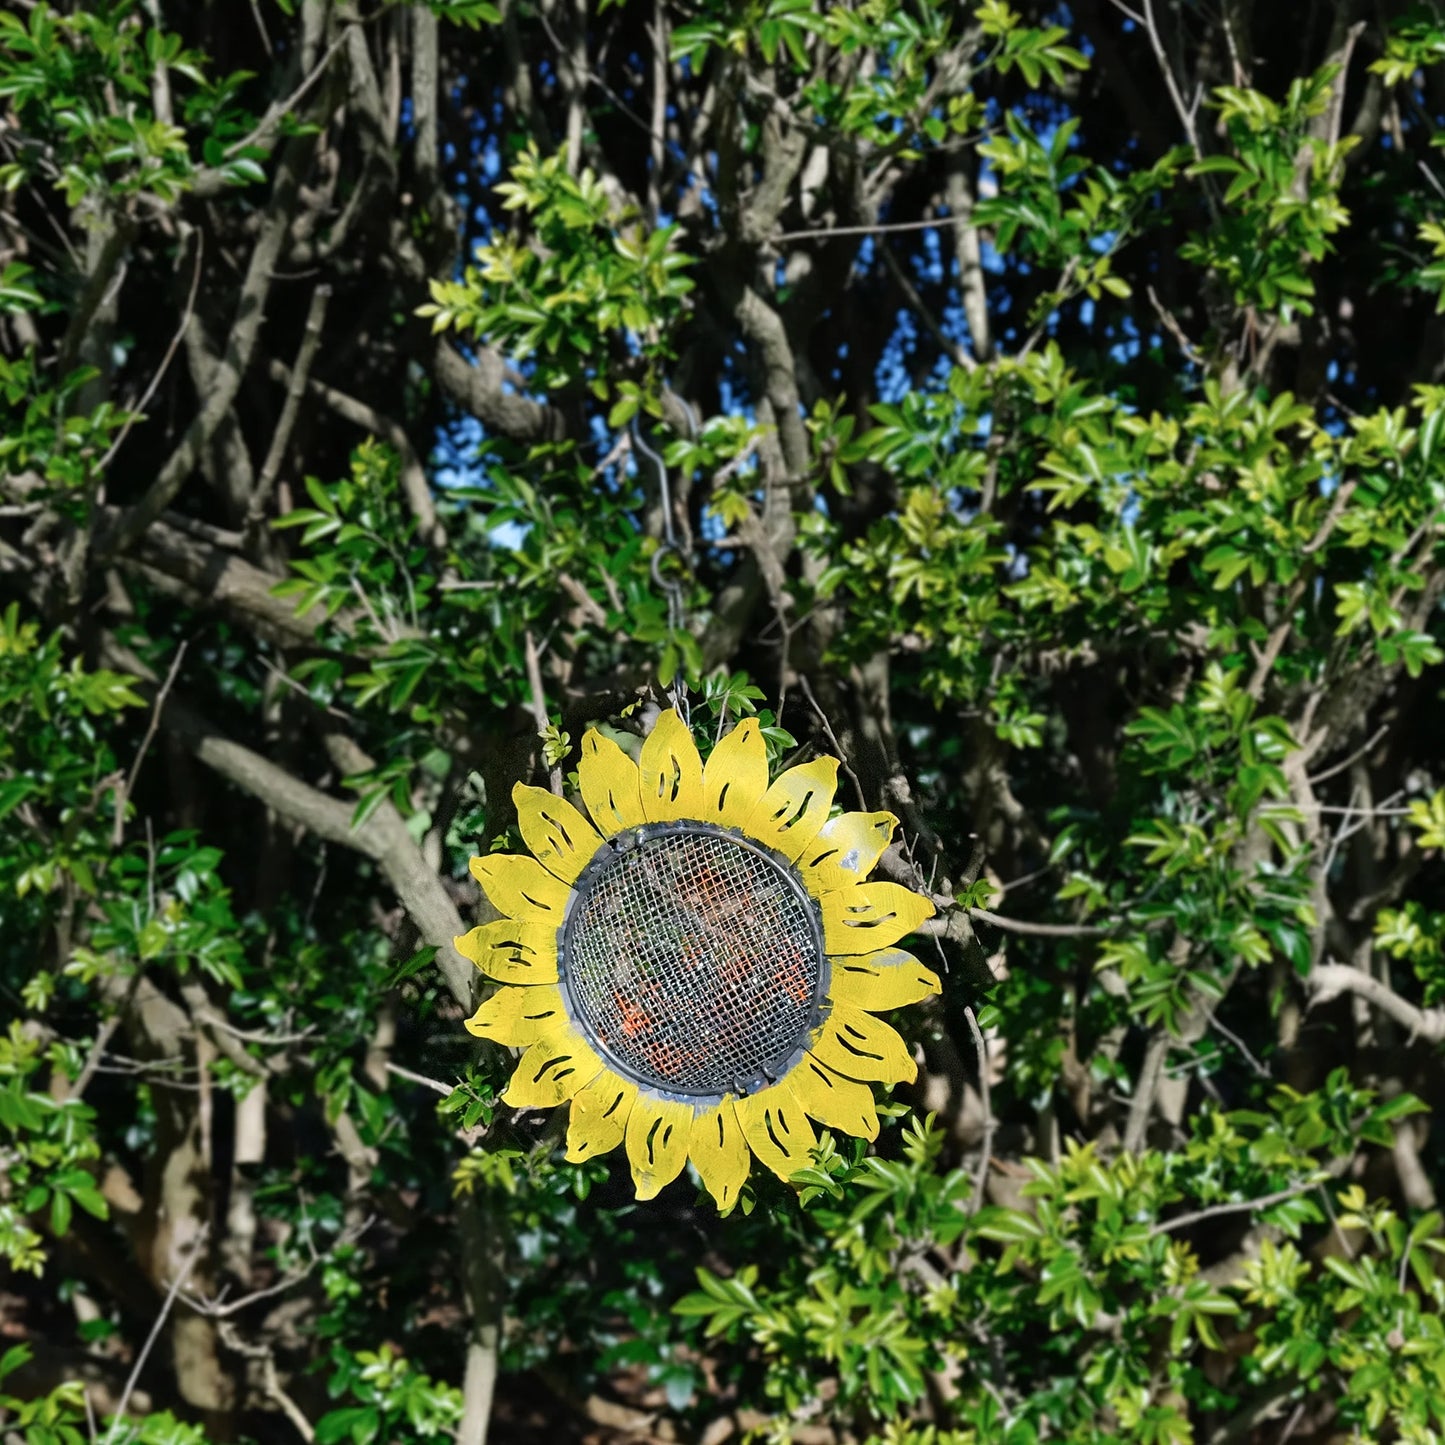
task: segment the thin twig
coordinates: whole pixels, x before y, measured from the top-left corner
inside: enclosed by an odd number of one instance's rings
[[[1106,937],[1118,932],[1123,925],[1103,926],[1099,925],[1039,923],[1005,917],[982,908],[972,908],[968,910],[971,918],[980,919],[1004,931],[1025,935],[1048,937]]]
[[[1220,1021],[1215,1014],[1211,1013],[1208,1016],[1209,1024],[1213,1027],[1237,1048],[1258,1075],[1262,1077],[1271,1077],[1271,1071],[1259,1061],[1243,1040]]]
[[[247,527],[253,528],[259,525],[285,456],[323,330],[325,314],[333,290],[329,284],[319,284],[313,291],[302,336],[292,368],[285,400],[264,462],[247,510]]]
[[[1150,1237],[1172,1232],[1209,1219],[1239,1213],[1261,1210],[1312,1191],[1320,1184],[1321,1180],[1313,1179],[1256,1199],[1217,1204],[1157,1223],[1150,1230]]]
[[[220,1297],[210,1300],[188,1293],[184,1297],[187,1304],[199,1314],[211,1319],[223,1319],[231,1317],[255,1303],[278,1295],[300,1283],[310,1274],[312,1265],[305,1270],[287,1275],[269,1286],[249,1293],[233,1301],[226,1301]]]
[[[216,1028],[239,1040],[277,1048],[305,1041],[315,1033],[315,1026],[308,1026],[299,1032],[276,1034],[240,1028],[212,1010],[208,1008],[196,1013],[197,1020],[209,1027]]]
[[[666,136],[661,135],[614,90],[603,77],[588,67],[578,67],[582,79],[595,86],[611,99],[621,112],[656,143],[659,139],[665,148]],[[564,53],[565,47],[550,24],[545,10],[539,7],[535,12],[535,16],[540,22],[558,53]]]
[[[1346,770],[1367,753],[1388,733],[1390,724],[1384,723],[1374,732],[1367,741],[1343,760],[1317,774],[1308,775],[1306,780],[1312,788],[1324,781]]]
[[[159,718],[167,696],[174,682],[187,649],[188,642],[183,641],[178,648],[164,681],[156,695],[147,727],[128,775],[115,800],[115,814],[113,830],[113,847],[118,850],[123,843],[125,806],[133,791],[144,758],[158,728]]]
[[[276,1402],[308,1445],[315,1440],[315,1431],[309,1420],[280,1384],[270,1346],[249,1343],[241,1337],[234,1325],[222,1319],[218,1324],[218,1334],[227,1348],[249,1359],[258,1361],[262,1364],[265,1393]]]
[[[290,1271],[269,1286],[250,1292],[234,1300],[226,1300],[224,1287],[216,1297],[209,1299],[188,1293],[183,1294],[186,1304],[198,1313],[210,1319],[226,1320],[252,1305],[280,1294],[304,1282],[321,1262],[321,1258],[313,1249],[311,1259],[304,1268]],[[347,1228],[338,1236],[337,1245],[353,1244],[365,1235],[376,1221],[376,1215],[368,1215],[365,1219]]]
[[[161,1308],[127,1378],[105,1439],[105,1445],[110,1445],[125,1415],[129,1402],[148,1357],[183,1287],[200,1255],[201,1250],[209,1235],[209,1224],[203,1222],[181,1269],[172,1283]]]
[[[312,695],[303,685],[287,674],[267,657],[262,656],[259,660],[270,675],[274,677],[279,683],[289,688],[307,700],[314,707],[318,705]],[[348,725],[352,724],[352,718],[348,713],[328,703],[320,708],[324,713]]]
[[[889,248],[884,246],[879,249],[886,267],[903,292],[910,307],[923,321],[947,356],[962,370],[975,371],[979,364],[958,342],[948,336],[941,323],[924,301],[912,280]]]
[[[815,698],[806,676],[800,673],[798,678],[800,687],[822,726],[839,759],[841,766],[853,783],[860,809],[868,811],[868,803],[860,780],[847,758],[845,751],[836,736],[827,716]]]
[[[1155,21],[1153,10],[1153,0],[1143,0],[1143,14],[1139,18],[1147,34],[1170,96],[1196,157],[1202,156],[1196,124],[1197,100],[1195,107],[1187,105],[1179,88]]]
[[[109,1043],[121,1023],[121,1010],[104,1020],[97,1032],[96,1037],[78,1076],[68,1090],[67,1099],[77,1099],[82,1096],[90,1081],[99,1069]]]
[[[448,1099],[455,1092],[455,1088],[435,1079],[415,1072],[388,1060],[386,1067],[389,1072],[407,1080],[430,1089]]]
[[[1187,359],[1193,364],[1203,367],[1207,363],[1195,347],[1176,318],[1163,304],[1153,286],[1149,285],[1146,289],[1149,300],[1160,322],[1174,338]]]
[[[972,1211],[976,1214],[983,1205],[990,1163],[995,1121],[992,1113],[989,1074],[989,1062],[986,1044],[971,1005],[965,1005],[963,1010],[974,1038],[979,1060],[980,1095],[984,1117],[984,1128],[981,1144],[981,1152],[975,1182]]]
[[[1352,478],[1340,484],[1336,489],[1332,504],[1315,536],[1300,548],[1302,555],[1312,555],[1323,547],[1343,514],[1357,486],[1357,480]]]
[[[324,74],[335,55],[349,43],[350,27],[344,27],[313,69],[284,100],[274,103],[251,131],[226,149],[224,159],[228,161],[233,159],[247,148],[255,144],[304,98],[307,93]]]
[[[544,738],[550,729],[540,667],[540,657],[532,631],[528,628],[525,634],[525,664],[531,692],[531,706],[539,738]],[[550,768],[549,781],[552,793],[560,797],[562,793],[562,774],[560,766]]]
[[[250,0],[250,7],[260,38],[263,47],[269,60],[274,60],[274,50],[259,7],[258,0]]]
[[[952,224],[954,217],[944,217],[905,222],[879,223],[802,229],[774,234],[769,240],[776,242],[819,237],[864,236],[889,232],[900,232],[936,229]]]
[[[181,321],[170,341],[157,370],[135,407],[129,410],[125,422],[96,467],[96,474],[103,474],[136,422],[144,413],[145,408],[153,397],[191,323],[200,282],[203,254],[203,233],[196,228],[196,251],[191,282]]]
[[[1349,819],[1363,819],[1367,822],[1375,818],[1402,817],[1411,816],[1411,809],[1392,807],[1387,803],[1370,808],[1332,805],[1317,805],[1300,807],[1298,811],[1332,815],[1341,815]]]

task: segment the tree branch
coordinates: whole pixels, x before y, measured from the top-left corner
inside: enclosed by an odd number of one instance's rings
[[[143,535],[122,566],[164,586],[166,580],[180,583],[198,606],[220,610],[242,621],[259,635],[277,643],[315,647],[316,629],[325,618],[320,606],[298,616],[293,602],[271,595],[278,577],[222,547],[199,539],[171,524],[173,519],[162,516]],[[122,516],[116,508],[97,508],[101,538]],[[342,610],[331,621],[344,634],[354,630],[354,621],[349,610]]]
[[[1387,985],[1364,971],[1345,964],[1328,962],[1315,965],[1306,979],[1313,1005],[1325,1003],[1347,992],[1362,998],[1407,1030],[1410,1042],[1419,1037],[1431,1043],[1445,1042],[1445,1007],[1421,1008],[1400,996]]]
[[[451,343],[444,339],[437,342],[433,359],[437,381],[451,399],[490,428],[514,440],[525,442],[561,441],[567,432],[563,415],[557,409],[504,390],[504,366],[501,358],[490,347],[478,346],[476,363],[469,363]]]
[[[404,497],[416,521],[419,535],[430,547],[439,548],[446,546],[446,532],[440,523],[425,470],[405,428],[392,418],[377,411],[367,404],[313,378],[306,381],[306,389],[342,418],[384,440],[397,451],[400,463],[400,481]],[[273,360],[270,364],[271,375],[277,380],[290,385],[295,376],[283,363]]]
[[[436,872],[428,866],[397,811],[386,802],[360,827],[352,827],[353,806],[304,782],[261,755],[225,736],[217,727],[173,694],[161,708],[161,725],[206,765],[283,817],[322,838],[361,853],[376,861],[414,924],[423,943],[437,947],[436,963],[455,999],[470,1011],[475,968],[455,951],[453,939],[466,930],[456,906]],[[145,663],[107,634],[101,646],[108,665],[142,679],[142,690],[154,693],[154,679]],[[349,774],[369,770],[374,764],[350,739],[334,733],[326,739],[333,762]]]
[[[1255,1199],[1215,1204],[1155,1224],[1150,1231],[1150,1237],[1183,1229],[1206,1220],[1241,1213],[1254,1213],[1309,1192],[1320,1185],[1321,1179],[1311,1179]]]
[[[287,393],[260,475],[250,497],[246,519],[246,530],[254,536],[259,528],[281,467],[300,408],[300,403],[320,341],[332,289],[329,283],[321,283],[313,290],[303,334],[290,375]]]
[[[1171,1042],[1167,1032],[1159,1029],[1150,1039],[1135,1087],[1123,1140],[1123,1149],[1132,1154],[1138,1154],[1144,1145],[1148,1127],[1164,1064]]]
[[[315,135],[294,136],[285,147],[277,178],[252,251],[226,348],[207,395],[185,435],[139,502],[127,511],[113,535],[107,559],[127,550],[167,507],[197,464],[203,450],[230,412],[254,353],[275,269],[297,202],[301,181],[315,149]],[[193,315],[190,326],[199,324]]]

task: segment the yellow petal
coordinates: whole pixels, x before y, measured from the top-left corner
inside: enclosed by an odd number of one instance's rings
[[[857,1137],[876,1139],[880,1127],[872,1090],[866,1085],[844,1077],[830,1070],[810,1055],[806,1055],[787,1078],[795,1096],[809,1115],[823,1124]]]
[[[564,883],[571,884],[603,843],[602,838],[574,806],[544,789],[519,783],[514,786],[512,795],[517,811],[520,830],[527,847],[541,864]]]
[[[853,956],[871,953],[888,947],[914,931],[918,925],[934,914],[933,904],[923,896],[897,884],[886,882],[872,882],[824,895],[821,901],[824,926],[825,950],[830,954]]]
[[[626,1129],[626,1145],[638,1200],[651,1199],[680,1174],[687,1160],[693,1114],[692,1107],[639,1090],[628,1119]]]
[[[916,1064],[899,1034],[887,1024],[850,1004],[836,1002],[819,1032],[809,1045],[809,1051],[828,1068],[851,1079],[886,1083],[909,1082],[916,1078]]]
[[[637,765],[615,742],[596,730],[589,730],[583,737],[578,771],[580,791],[593,823],[603,837],[610,837],[624,829],[647,821],[641,803]]]
[[[558,979],[557,927],[550,923],[520,923],[508,918],[475,928],[454,941],[458,952],[470,959],[489,977],[508,984],[541,984],[556,983]]]
[[[735,1108],[742,1132],[752,1150],[764,1165],[784,1180],[812,1164],[811,1153],[817,1146],[816,1136],[801,1104],[792,1092],[790,1075],[778,1083],[755,1094],[737,1101]]]
[[[816,839],[828,816],[836,788],[837,759],[821,756],[811,762],[785,771],[769,787],[744,826],[745,831],[792,860],[798,859]]]
[[[899,949],[887,949],[859,957],[844,956],[831,960],[831,997],[837,1001],[850,1003],[870,1012],[877,1012],[913,1003],[929,995],[942,992],[939,978],[911,954]]]
[[[554,926],[561,926],[570,889],[530,856],[494,854],[470,859],[470,871],[494,907],[506,917],[525,921],[552,922]]]
[[[637,1086],[605,1068],[596,1078],[572,1098],[570,1108],[566,1158],[573,1163],[603,1155],[621,1143],[625,1135],[627,1121],[638,1093]]]
[[[872,870],[891,840],[898,819],[889,812],[868,813],[850,812],[832,818],[824,824],[817,837],[799,857],[798,863],[805,882],[816,896],[828,890],[842,889],[863,881]]]
[[[703,786],[705,809],[703,816],[729,827],[743,827],[767,789],[767,757],[758,719],[748,718],[742,721],[715,746],[705,766]]]
[[[735,1111],[733,1098],[727,1097],[716,1107],[699,1111],[692,1122],[689,1154],[705,1187],[715,1200],[720,1211],[725,1213],[733,1207],[751,1169],[751,1156]]]
[[[649,821],[667,821],[679,819],[702,819],[703,811],[701,759],[687,727],[673,708],[661,713],[655,726],[642,745],[639,757],[640,788],[643,811]]]
[[[523,1046],[561,1033],[569,1028],[560,992],[555,985],[528,987],[502,985],[466,1022],[466,1028],[474,1035],[508,1045]]]
[[[602,1071],[602,1061],[570,1025],[562,1032],[534,1043],[524,1053],[503,1096],[505,1102],[517,1108],[542,1108],[555,1106],[573,1097]]]

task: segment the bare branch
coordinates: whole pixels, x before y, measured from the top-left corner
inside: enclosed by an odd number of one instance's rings
[[[661,207],[661,182],[666,153],[667,87],[668,79],[668,27],[666,10],[663,0],[655,0],[651,39],[653,48],[649,172],[647,187],[647,212],[651,226],[658,226]]]
[[[945,354],[960,368],[971,371],[976,369],[978,364],[961,345],[948,336],[938,319],[924,302],[913,282],[886,244],[880,249],[885,265],[904,294],[906,300],[939,344]]]
[[[1171,1041],[1167,1031],[1158,1030],[1150,1038],[1135,1086],[1123,1139],[1123,1149],[1132,1154],[1138,1154],[1143,1148],[1156,1094]]]
[[[349,33],[353,26],[345,26],[314,67],[288,96],[272,104],[252,131],[227,147],[224,159],[229,162],[249,148],[267,142],[282,119],[293,111],[325,74],[332,60],[347,45]],[[221,168],[206,168],[197,173],[193,185],[193,192],[201,198],[207,198],[224,192],[232,183]]]
[[[835,751],[841,765],[853,784],[860,809],[868,811],[868,804],[861,781],[848,759],[846,751],[838,739],[826,714],[819,704],[805,675],[800,673],[798,678],[800,689],[820,722],[830,743]]]
[[[456,1001],[470,1011],[474,968],[454,950],[453,940],[465,930],[457,907],[435,871],[429,867],[401,817],[387,801],[359,827],[352,826],[353,806],[305,783],[270,760],[232,740],[173,694],[161,710],[162,725],[203,763],[281,815],[324,839],[372,857],[380,866],[424,943],[438,947],[436,963]],[[341,734],[331,734],[326,741],[334,762],[348,773],[364,772],[375,766],[356,744]],[[143,661],[107,635],[103,638],[102,653],[109,664],[144,680],[152,676]]]
[[[198,1230],[186,1259],[171,1284],[162,1306],[141,1349],[138,1353],[124,1387],[105,1438],[104,1445],[112,1445],[125,1414],[131,1397],[150,1353],[175,1304],[176,1299],[190,1275],[209,1237],[209,1226],[203,1222]]]
[[[97,474],[103,475],[136,422],[144,413],[167,371],[177,349],[192,323],[202,270],[204,236],[198,228],[194,231],[196,248],[191,283],[179,327],[172,337],[157,369],[146,389],[96,467]]]
[[[980,1156],[973,1197],[973,1212],[977,1213],[984,1203],[990,1163],[995,1121],[991,1107],[991,1093],[988,1051],[972,1007],[965,1004],[964,1012],[974,1039],[979,1063],[980,1095],[984,1117],[983,1132],[980,1144]]]
[[[173,451],[140,501],[127,511],[111,539],[110,556],[126,551],[163,512],[191,473],[206,446],[229,413],[254,354],[275,269],[298,198],[301,180],[315,148],[315,135],[293,137],[286,146],[243,283],[227,345],[209,391],[179,446]],[[189,325],[194,327],[198,320],[192,315]]]
[[[386,441],[398,454],[400,462],[400,478],[403,494],[416,521],[420,537],[435,549],[446,545],[446,532],[440,523],[425,470],[405,428],[399,423],[368,405],[312,377],[306,384],[308,390],[344,419]],[[277,360],[269,366],[274,377],[294,387],[295,375]]]
[[[1362,970],[1345,964],[1327,962],[1314,965],[1306,981],[1313,1004],[1325,1003],[1343,993],[1352,993],[1362,998],[1407,1030],[1410,1042],[1419,1037],[1431,1043],[1445,1042],[1445,1007],[1421,1008],[1395,993],[1389,986]]]
[[[388,1060],[386,1067],[388,1072],[429,1089],[448,1099],[456,1089],[439,1080],[415,1072]]]
[[[540,657],[533,634],[530,628],[525,632],[525,663],[530,689],[532,713],[539,739],[545,737],[550,727],[540,666]],[[554,766],[550,769],[549,780],[551,791],[558,796],[563,795],[561,766]]]
[[[1065,938],[1093,938],[1114,936],[1129,926],[1123,921],[1110,925],[1040,923],[1006,917],[985,909],[973,908],[968,910],[970,917],[984,921],[1004,931],[1031,936]]]
[[[487,426],[517,441],[536,442],[561,440],[566,435],[566,425],[561,413],[552,407],[504,390],[504,367],[501,358],[490,347],[478,346],[476,363],[469,363],[450,342],[442,339],[437,342],[433,359],[438,383],[452,400]]]
[[[1143,0],[1143,15],[1134,18],[1144,26],[1171,100],[1180,119],[1196,157],[1202,156],[1197,127],[1198,101],[1193,105],[1186,104],[1175,77],[1171,63],[1166,53],[1154,14],[1153,0]]]
[[[1241,1213],[1254,1214],[1274,1205],[1305,1194],[1317,1188],[1326,1176],[1319,1176],[1255,1199],[1217,1204],[1181,1215],[1155,1224],[1150,1230],[1151,1237],[1180,1230],[1209,1219]]]
[[[174,683],[188,646],[183,640],[176,651],[164,681],[154,700],[147,728],[139,745],[130,770],[114,798],[114,821],[112,843],[114,849],[119,850],[123,843],[126,803],[132,793],[148,748],[156,733],[161,709]]]
[[[254,532],[260,525],[281,467],[300,408],[300,404],[323,331],[325,316],[332,290],[330,284],[322,283],[314,288],[302,337],[291,372],[285,401],[248,506],[246,522],[248,531]]]

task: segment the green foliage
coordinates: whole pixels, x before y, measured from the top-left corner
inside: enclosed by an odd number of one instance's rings
[[[0,12],[0,96],[8,97],[28,133],[41,143],[27,148],[19,159],[0,164],[0,187],[13,191],[37,179],[60,190],[67,205],[121,206],[140,196],[171,203],[193,184],[198,169],[195,151],[227,182],[243,184],[262,179],[258,149],[235,143],[255,122],[236,102],[236,92],[247,77],[239,72],[217,82],[206,77],[206,57],[184,46],[180,36],[135,23],[143,8],[133,0],[113,0],[68,14],[44,3],[29,7],[26,17]],[[152,77],[158,71],[183,84],[178,124],[158,117],[150,110]]]
[[[1120,180],[1109,167],[1093,165],[1071,151],[1079,126],[1073,118],[1056,127],[1046,144],[1024,120],[1011,112],[1005,119],[1006,133],[979,146],[1004,182],[996,196],[979,201],[976,211],[979,221],[995,226],[996,244],[1001,252],[1017,251],[1030,259],[1064,268],[1062,286],[1039,297],[1031,320],[1041,321],[1058,305],[1081,294],[1096,301],[1104,294],[1125,300],[1132,294],[1128,282],[1112,272],[1112,257],[1119,247],[1135,237],[1148,204],[1169,187],[1188,154],[1174,149],[1151,167],[1134,170]]]
[[[483,25],[496,25],[501,23],[501,13],[498,7],[489,0],[428,0],[428,7],[441,18],[464,25],[473,30],[479,29]]]
[[[0,1156],[7,1181],[6,1197],[0,1200],[0,1250],[11,1268],[40,1275],[47,1259],[43,1236],[34,1226],[44,1219],[54,1237],[68,1234],[75,1206],[100,1219],[108,1218],[108,1209],[89,1166],[101,1153],[94,1129],[96,1113],[79,1099],[54,1096],[40,1088],[36,1076],[46,1062],[61,1067],[68,1061],[62,1048],[45,1049],[37,1039],[26,1034],[18,1020],[12,1022],[8,1036],[0,1038]]]
[[[965,1227],[964,1205],[973,1186],[961,1170],[938,1171],[942,1137],[915,1119],[902,1131],[900,1160],[866,1156],[856,1144],[844,1154],[827,1142],[819,1152],[817,1169],[798,1176],[806,1197],[813,1196],[811,1229],[794,1231],[798,1252],[783,1276],[763,1287],[757,1266],[745,1265],[733,1279],[720,1279],[707,1269],[698,1270],[699,1289],[673,1306],[679,1315],[699,1321],[706,1337],[752,1338],[766,1362],[762,1390],[778,1409],[793,1415],[811,1400],[818,1370],[837,1371],[841,1407],[882,1419],[904,1411],[924,1395],[926,1373],[945,1368],[968,1353],[962,1341],[948,1337],[955,1289],[922,1259],[932,1249],[948,1251]]]
[[[431,318],[436,332],[454,328],[498,345],[520,360],[537,359],[536,383],[545,388],[560,387],[584,375],[609,335],[622,333],[635,338],[645,359],[659,363],[671,354],[666,338],[694,284],[683,272],[690,259],[675,248],[676,226],[646,231],[633,213],[617,209],[596,176],[586,169],[575,178],[566,170],[564,154],[544,157],[530,144],[511,167],[511,179],[496,187],[504,209],[527,216],[536,244],[502,234],[476,249],[475,261],[457,281],[436,281],[431,284],[432,301],[417,313]]]
[[[843,1157],[824,1144],[816,1171],[799,1176],[817,1236],[796,1239],[797,1254],[767,1279],[753,1263],[726,1277],[699,1268],[699,1287],[673,1307],[708,1339],[752,1339],[764,1360],[763,1392],[793,1417],[815,1401],[818,1377],[836,1371],[841,1406],[868,1414],[885,1440],[907,1439],[906,1415],[940,1376],[949,1379],[962,1440],[1094,1440],[1099,1421],[1114,1420],[1121,1439],[1190,1439],[1188,1405],[1213,1399],[1203,1361],[1255,1336],[1240,1365],[1244,1379],[1302,1390],[1329,1364],[1358,1371],[1406,1309],[1421,1381],[1432,1371],[1442,1300],[1431,1259],[1441,1248],[1437,1216],[1424,1216],[1410,1233],[1390,1209],[1365,1211],[1361,1189],[1332,1184],[1330,1164],[1348,1158],[1358,1137],[1391,1138],[1391,1122],[1422,1106],[1407,1097],[1379,1105],[1338,1072],[1316,1096],[1278,1090],[1264,1111],[1207,1112],[1192,1122],[1191,1137],[1175,1153],[1104,1156],[1095,1146],[1070,1143],[1057,1166],[1030,1158],[1020,1207],[991,1206],[967,1216],[973,1181],[961,1170],[939,1171],[942,1134],[916,1120],[903,1130],[897,1157]],[[1260,1254],[1223,1281],[1206,1275],[1183,1231],[1212,1215],[1247,1215],[1270,1232]],[[1387,1420],[1407,1438],[1433,1417],[1423,1391],[1374,1372],[1359,1377],[1351,1411],[1373,1431]],[[1332,1255],[1322,1268],[1305,1263],[1293,1241],[1329,1216],[1339,1229],[1372,1229],[1380,1245],[1381,1267],[1362,1270]],[[997,1393],[1009,1380],[1026,1388],[1019,1406],[1002,1416]],[[1404,1290],[1407,1265],[1421,1290]],[[1359,1309],[1377,1297],[1377,1315]]]
[[[80,1380],[63,1383],[45,1395],[24,1399],[7,1394],[5,1381],[33,1358],[28,1345],[11,1346],[0,1358],[0,1415],[14,1439],[26,1445],[84,1445],[95,1438],[93,1412],[87,1412],[86,1387]],[[208,1445],[204,1430],[177,1419],[170,1411],[164,1411],[142,1417],[112,1420],[106,1430],[105,1439],[113,1445]]]
[[[1312,123],[1328,109],[1339,69],[1329,64],[1308,77],[1293,80],[1282,104],[1257,91],[1236,87],[1220,87],[1214,96],[1220,124],[1229,136],[1233,153],[1204,157],[1191,168],[1191,175],[1227,178],[1219,222],[1190,242],[1182,254],[1219,274],[1242,305],[1254,305],[1283,317],[1312,314],[1315,287],[1307,266],[1322,261],[1332,246],[1328,239],[1349,221],[1338,194],[1343,162],[1354,141],[1326,142]]]
[[[14,602],[0,616],[0,713],[12,722],[0,737],[0,821],[11,815],[14,845],[0,855],[0,890],[23,900],[33,893],[43,898],[63,889],[94,896],[97,876],[109,854],[116,793],[121,781],[113,753],[103,739],[104,720],[121,709],[140,705],[129,678],[109,671],[84,669],[77,658],[67,662],[58,636],[42,640],[39,623],[23,619]]]
[[[355,1445],[370,1445],[376,1440],[403,1442],[450,1437],[462,1413],[462,1392],[427,1377],[385,1343],[376,1351],[349,1352],[338,1348],[332,1352],[333,1373],[327,1385],[332,1399],[349,1396],[358,1403],[332,1409],[317,1421],[314,1434],[319,1445],[350,1441]]]
[[[224,7],[110,0],[0,14],[0,1095],[0,1250],[21,1343],[0,1357],[0,1434],[31,1444],[188,1445],[274,1436],[283,1392],[322,1445],[449,1439],[463,1420],[463,1387],[500,1368],[494,1435],[573,1432],[572,1401],[663,1437],[792,1440],[807,1426],[873,1445],[1172,1444],[1310,1429],[1422,1444],[1445,1435],[1441,1174],[1422,1100],[1439,1098],[1445,997],[1445,768],[1436,721],[1445,649],[1445,389],[1436,373],[1445,266],[1436,118],[1445,26],[1424,7],[1356,32],[1157,0],[1140,26],[1111,6],[716,0],[659,8],[603,1],[585,19],[480,0]],[[739,717],[758,718],[772,767],[842,753],[839,803],[900,818],[885,875],[934,892],[943,996],[898,1014],[921,1079],[884,1101],[878,1141],[835,1138],[788,1184],[758,1174],[721,1221],[687,1180],[639,1206],[617,1158],[566,1164],[561,1123],[501,1102],[510,1060],[474,1047],[452,934],[488,920],[466,859],[518,843],[511,786],[574,773],[590,726],[635,754],[650,711],[683,682],[703,756]],[[128,1370],[176,1281],[178,1222],[211,1230],[140,1382],[159,1408],[91,1429],[82,1388],[37,1386],[43,1354]],[[237,389],[219,419],[205,405],[234,365]],[[140,501],[160,517],[120,543]]]

